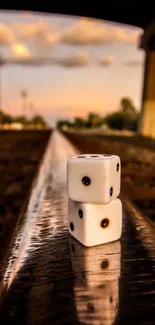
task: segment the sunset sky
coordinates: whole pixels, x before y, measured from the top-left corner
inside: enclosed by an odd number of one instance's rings
[[[144,52],[138,48],[139,37],[142,33],[141,29],[103,21],[57,15],[38,15],[31,13],[8,13],[0,12],[0,34],[1,76],[2,108],[9,113],[19,114],[23,114],[23,108],[20,96],[21,89],[25,89],[28,94],[28,106],[25,113],[29,116],[35,113],[43,114],[48,121],[53,122],[58,118],[65,118],[77,116],[85,116],[89,111],[98,112],[104,115],[119,108],[119,102],[121,97],[127,96],[132,98],[137,108],[140,109],[143,77],[143,68]]]

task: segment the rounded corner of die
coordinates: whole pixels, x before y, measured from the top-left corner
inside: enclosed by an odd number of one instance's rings
[[[77,156],[78,155],[72,155],[74,156],[70,156],[67,161],[69,162],[67,163],[70,163],[76,160]]]
[[[67,160],[67,167],[69,165],[73,158],[74,157],[69,157]]]
[[[117,196],[116,201],[117,203],[121,210],[122,210],[122,202],[120,198],[118,197]]]
[[[119,155],[114,155],[116,159],[117,158],[120,162],[121,160],[121,159]]]
[[[122,202],[119,197],[118,200],[121,210],[122,210]]]
[[[88,248],[94,246],[88,242],[86,241],[88,240],[84,240],[81,242],[84,247],[84,248]]]
[[[69,192],[68,194],[68,200],[67,204],[68,202],[68,207],[70,207],[71,203],[71,199],[69,197]]]

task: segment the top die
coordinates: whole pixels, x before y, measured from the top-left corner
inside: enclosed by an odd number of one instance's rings
[[[112,200],[116,199],[120,193],[121,171],[121,164],[119,156],[107,154],[99,155],[88,154],[86,155],[82,155],[74,156],[68,159],[67,168],[68,195],[68,197],[72,200],[80,202],[93,203],[108,203]]]

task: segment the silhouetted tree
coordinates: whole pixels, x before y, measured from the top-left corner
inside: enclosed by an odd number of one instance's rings
[[[29,125],[36,125],[38,124],[44,127],[48,126],[46,122],[42,116],[40,115],[36,115],[30,120],[25,116],[24,115],[20,116],[12,116],[6,113],[1,110],[0,111],[0,124],[6,124],[4,123],[10,124],[14,122],[16,123],[20,123],[24,126]]]
[[[43,117],[39,115],[35,115],[31,120],[31,123],[35,125],[38,125],[47,126],[47,124]]]
[[[121,99],[120,107],[121,105],[121,110],[125,113],[130,114],[134,114],[136,113],[136,109],[131,99],[126,97],[124,98]]]
[[[107,116],[106,116],[104,120],[107,125],[112,129],[123,130],[137,131],[139,118],[139,114],[130,114],[119,111],[117,112],[115,112]]]
[[[99,115],[101,114],[94,113],[90,112],[92,113],[89,113],[87,121],[87,126],[90,127],[98,127],[102,125],[103,123],[103,118]]]
[[[0,124],[9,123],[10,123],[14,120],[13,119],[9,114],[5,113],[2,111],[0,111]]]
[[[56,124],[57,129],[58,128],[61,128],[65,126],[70,127],[72,126],[72,123],[70,121],[66,120],[58,120]]]
[[[74,120],[73,126],[76,128],[84,128],[86,125],[86,121],[82,118],[78,117],[77,116]]]
[[[14,121],[15,122],[20,123],[24,125],[26,125],[30,124],[30,120],[26,118],[28,117],[25,116],[18,116],[13,119]]]

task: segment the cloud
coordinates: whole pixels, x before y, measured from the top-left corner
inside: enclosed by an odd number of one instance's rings
[[[0,24],[0,46],[6,45],[10,45],[13,41],[14,39],[12,30],[6,25],[1,23]]]
[[[96,20],[82,18],[79,19],[68,27],[62,28],[58,27],[54,24],[47,23],[45,20],[41,20],[36,23],[12,23],[11,27],[0,23],[0,45],[8,45],[13,54],[12,58],[9,57],[5,59],[1,60],[0,64],[15,64],[36,66],[47,65],[55,65],[67,68],[86,67],[92,63],[92,58],[88,52],[79,52],[66,56],[57,56],[53,57],[53,46],[56,44],[67,44],[72,46],[94,45],[94,46],[118,43],[134,43],[137,39],[140,30],[131,30],[120,27],[111,26]],[[103,66],[111,66],[115,60],[113,56],[109,55],[110,56],[104,56],[94,61],[95,64],[99,64]],[[127,65],[138,65],[134,62],[128,62]]]
[[[50,46],[54,44],[58,41],[58,34],[56,30],[56,26],[51,24],[48,24],[44,21],[40,21],[40,22],[28,24],[14,24],[14,28],[18,39],[22,41],[32,40],[37,45],[43,45]]]
[[[137,31],[132,31],[128,32],[128,31],[120,27],[108,26],[103,23],[93,20],[84,18],[82,19],[76,23],[71,25],[63,31],[61,32],[60,37],[60,41],[67,44],[74,45],[99,45],[115,43],[135,43],[139,34]]]
[[[125,65],[130,66],[135,66],[133,67],[137,66],[140,66],[144,63],[140,60],[133,59],[133,60],[126,61],[125,64]]]
[[[20,44],[14,44],[14,57],[8,57],[5,59],[1,58],[0,64],[5,65],[14,65],[29,66],[33,66],[35,67],[48,65],[52,66],[53,65],[59,66],[64,68],[68,68],[87,67],[91,62],[91,57],[89,53],[87,52],[77,52],[74,54],[68,56],[62,57],[64,56],[60,57],[54,56],[50,58],[45,57],[43,58],[35,57],[31,56],[30,52],[29,51],[24,45]]]
[[[91,57],[89,53],[87,52],[77,52],[74,54],[69,56],[56,58],[53,59],[53,64],[55,64],[61,66],[65,68],[85,67],[89,65],[90,65],[91,61]]]
[[[84,19],[81,19],[80,21],[70,26],[63,31],[60,36],[60,42],[65,43],[73,45],[93,45],[91,44],[97,45],[104,42],[105,41],[106,31],[103,25],[96,25],[93,21]]]
[[[109,66],[113,64],[115,60],[114,56],[110,55],[108,56],[104,56],[100,58],[99,57],[98,63],[103,66]]]
[[[8,60],[7,64],[14,65],[26,66],[26,67],[30,66],[35,67],[39,67],[49,65],[53,65],[54,63],[53,59],[51,58],[52,59],[42,58],[30,57],[28,58],[17,58]]]
[[[30,52],[29,50],[25,45],[18,43],[14,43],[11,47],[15,58],[30,58],[31,54],[30,56]]]
[[[111,37],[111,42],[122,43],[136,43],[138,39],[139,33],[139,31],[132,31],[128,32],[124,29],[119,27],[115,28],[113,27],[112,29],[110,26],[109,31],[109,40]]]
[[[91,19],[86,18],[82,18],[77,21],[69,26],[65,28],[59,27],[54,24],[48,23],[43,19],[35,23],[12,23],[11,27],[4,24],[0,24],[0,45],[10,45],[13,41],[17,43],[24,43],[33,45],[33,50],[38,51],[43,55],[51,51],[51,50],[55,44],[67,44],[73,46],[77,46],[92,45],[96,46],[103,45],[123,43],[135,43],[139,35],[139,30],[130,30],[122,27],[118,27],[113,25],[111,26],[99,21]]]

